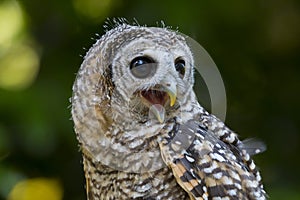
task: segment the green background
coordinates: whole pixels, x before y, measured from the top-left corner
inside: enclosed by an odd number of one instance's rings
[[[69,99],[72,94],[72,85],[77,71],[88,48],[95,42],[96,33],[103,35],[102,25],[107,17],[126,17],[130,22],[135,17],[141,25],[155,26],[162,20],[168,25],[195,39],[208,51],[220,70],[227,91],[227,113],[226,124],[238,133],[241,138],[254,137],[259,138],[267,144],[267,151],[254,158],[261,171],[265,187],[271,199],[300,199],[300,129],[300,92],[300,2],[295,0],[214,0],[210,1],[196,0],[184,1],[164,0],[140,1],[104,0],[59,0],[53,1],[24,0],[16,2],[22,11],[23,25],[11,40],[9,48],[0,42],[0,59],[4,60],[7,47],[12,51],[9,61],[18,60],[20,53],[14,53],[12,49],[22,43],[30,47],[35,54],[38,61],[37,67],[29,68],[26,72],[18,71],[4,76],[9,79],[0,84],[0,198],[5,198],[12,188],[18,181],[36,177],[55,178],[61,182],[65,199],[85,199],[84,181],[81,158],[72,125]],[[14,86],[7,86],[6,82],[12,80],[19,73],[31,80]],[[209,109],[209,103],[205,94],[200,94],[199,100]],[[0,60],[0,70],[10,64],[3,65]],[[0,1],[0,9],[3,3],[16,1]],[[200,85],[199,92],[205,87]]]

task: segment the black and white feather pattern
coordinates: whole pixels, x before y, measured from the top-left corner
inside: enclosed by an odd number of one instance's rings
[[[178,183],[189,193],[192,199],[265,199],[266,195],[257,170],[252,160],[244,147],[250,148],[250,145],[244,145],[242,141],[235,142],[239,145],[228,144],[219,139],[208,129],[198,122],[191,120],[181,125],[177,123],[167,135],[161,143],[162,156],[167,165],[172,169],[173,173],[176,178]],[[263,151],[264,147],[261,143],[255,143],[260,145],[254,145],[255,151],[253,152]]]

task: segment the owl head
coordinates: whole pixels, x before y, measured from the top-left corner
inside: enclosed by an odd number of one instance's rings
[[[169,118],[174,117],[184,104],[188,95],[192,91],[193,81],[193,57],[191,52],[185,41],[185,38],[177,33],[166,28],[132,26],[123,24],[107,32],[94,47],[99,51],[97,61],[97,65],[102,76],[97,87],[100,88],[109,83],[108,93],[104,91],[102,95],[109,95],[109,104],[105,109],[110,108],[105,112],[112,121],[133,121],[141,123],[156,119],[160,124]],[[85,56],[88,60],[92,50]],[[94,58],[95,52],[92,52]],[[102,106],[100,101],[99,106]],[[124,120],[124,115],[127,116]]]
[[[123,23],[117,25],[100,38],[87,53],[82,64],[73,87],[74,94],[73,97],[73,112],[81,112],[82,116],[91,111],[88,109],[94,110],[98,113],[96,118],[104,123],[103,129],[107,128],[111,123],[145,123],[151,120],[155,122],[162,123],[178,114],[183,108],[187,102],[187,98],[191,98],[192,88],[194,83],[193,72],[194,59],[191,51],[185,40],[184,36],[177,32],[166,28],[134,26]],[[76,109],[76,102],[81,104],[86,109]]]
[[[177,32],[166,28],[135,26],[129,25],[125,23],[121,23],[114,28],[106,32],[93,46],[87,53],[78,73],[73,87],[72,108],[72,115],[75,125],[75,129],[79,142],[84,143],[86,147],[94,155],[100,154],[95,146],[109,146],[106,139],[118,137],[122,142],[126,141],[129,145],[131,140],[136,144],[139,139],[143,140],[143,136],[149,133],[156,134],[158,130],[164,126],[164,122],[179,116],[182,110],[188,111],[192,102],[197,102],[192,89],[194,81],[193,74],[193,68],[194,62],[192,53],[183,36]],[[145,126],[150,127],[146,131]]]

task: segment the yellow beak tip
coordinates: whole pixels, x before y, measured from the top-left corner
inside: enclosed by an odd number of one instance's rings
[[[170,105],[171,107],[174,106],[176,100],[175,99],[170,101]]]
[[[174,106],[175,102],[176,104],[176,93],[168,93],[169,95],[170,101],[170,105],[171,107]]]

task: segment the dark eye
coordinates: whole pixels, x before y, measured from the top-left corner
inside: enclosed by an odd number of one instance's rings
[[[136,77],[139,78],[146,78],[152,76],[156,70],[157,66],[156,68],[157,65],[151,58],[143,56],[139,57],[137,57],[131,61],[130,66],[131,73]]]
[[[180,75],[180,76],[182,79],[185,73],[185,61],[181,59],[176,59],[175,63],[175,67],[176,71],[178,71]]]

